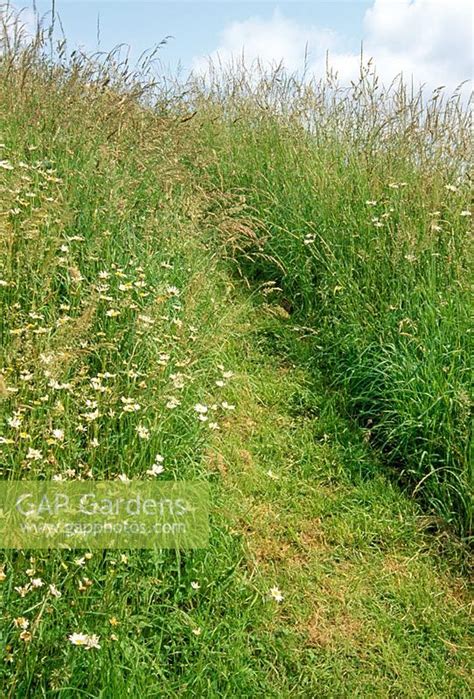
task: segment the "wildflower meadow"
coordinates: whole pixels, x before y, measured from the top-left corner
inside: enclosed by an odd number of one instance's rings
[[[118,51],[92,56],[54,40],[46,27],[27,40],[14,16],[4,12],[0,46],[0,472],[2,481],[134,485],[187,481],[209,487],[208,545],[193,548],[117,547],[0,548],[0,696],[5,697],[308,697],[470,697],[469,538],[472,526],[472,466],[470,460],[470,112],[460,94],[410,92],[402,80],[383,88],[370,64],[361,66],[360,81],[345,88],[331,72],[321,81],[302,80],[280,68],[236,66],[181,80],[153,78],[151,61],[132,69]]]

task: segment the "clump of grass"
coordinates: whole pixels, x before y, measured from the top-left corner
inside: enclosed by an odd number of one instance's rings
[[[214,206],[209,215],[217,216],[230,254],[238,257],[240,271],[257,281],[278,283],[297,317],[312,327],[315,334],[315,362],[324,367],[328,378],[338,390],[343,390],[350,413],[370,429],[370,437],[399,477],[432,509],[464,533],[470,531],[472,514],[470,503],[472,476],[469,464],[470,412],[469,373],[469,286],[471,213],[469,207],[470,117],[462,88],[448,99],[441,89],[431,95],[410,92],[401,79],[387,89],[380,85],[370,64],[361,68],[360,80],[346,90],[329,71],[326,81],[302,83],[278,69],[273,74],[257,69],[212,74],[205,100],[199,84],[197,103],[202,111],[200,129],[215,153],[204,170],[213,185],[225,192],[223,214]],[[229,214],[229,195],[237,208]],[[209,110],[222,118],[208,119]]]

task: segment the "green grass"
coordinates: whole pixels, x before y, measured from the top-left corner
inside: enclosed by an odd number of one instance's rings
[[[402,83],[385,93],[367,70],[350,90],[341,90],[329,77],[327,83],[300,85],[288,75],[249,74],[244,70],[234,75],[216,76],[206,98],[196,96],[199,132],[210,153],[195,175],[215,192],[208,213],[220,226],[222,240],[232,258],[238,258],[240,273],[258,283],[273,282],[280,287],[298,322],[312,327],[316,336],[314,362],[346,396],[348,412],[371,430],[371,442],[382,450],[396,477],[459,532],[468,536],[472,526],[472,470],[470,466],[470,321],[471,219],[468,163],[470,159],[469,114],[458,98],[409,97]],[[278,100],[281,114],[266,106]]]
[[[199,132],[213,154],[196,173],[223,195],[220,203],[210,202],[209,215],[220,224],[222,239],[231,257],[238,257],[240,273],[258,283],[276,282],[299,323],[312,327],[316,337],[314,359],[334,386],[345,393],[348,412],[371,430],[371,440],[392,466],[396,477],[462,534],[469,534],[472,526],[472,469],[470,465],[470,312],[471,246],[470,242],[469,117],[459,100],[408,98],[403,84],[385,94],[367,73],[347,92],[331,84],[298,86],[286,75],[252,77],[244,72],[226,79],[233,89],[217,83],[201,107]],[[262,106],[278,98],[283,114],[277,114]],[[309,124],[306,131],[301,126],[302,114]]]
[[[341,418],[339,401],[319,377],[315,379],[309,349],[302,340],[295,350],[294,329],[285,327],[271,315],[274,308],[263,306],[242,327],[241,353],[234,359],[242,382],[233,399],[239,404],[229,431],[218,440],[215,464],[224,481],[226,510],[232,514],[236,529],[243,530],[252,573],[258,581],[273,581],[286,597],[275,617],[263,622],[262,631],[275,658],[274,696],[447,696],[466,695],[464,664],[468,665],[469,639],[461,630],[470,598],[464,585],[450,569],[447,560],[455,561],[460,553],[452,540],[442,554],[444,535],[434,538],[426,532],[429,522],[420,509],[384,476],[363,431]],[[451,667],[451,657],[462,648],[467,653],[458,668]],[[250,342],[254,353],[246,351]]]
[[[292,122],[261,117],[241,95],[242,119],[231,126],[234,106],[223,92],[220,105],[201,92],[198,116],[186,122],[189,105],[159,91],[155,110],[143,107],[145,86],[106,59],[102,67],[77,56],[62,69],[44,59],[40,36],[36,48],[11,47],[0,59],[0,333],[0,467],[2,479],[145,479],[157,453],[164,456],[164,480],[199,478],[212,484],[210,546],[197,551],[3,551],[0,560],[0,693],[6,697],[350,697],[469,697],[470,640],[466,545],[398,485],[387,462],[389,424],[407,476],[418,435],[430,449],[416,475],[456,438],[458,446],[442,477],[430,479],[431,506],[451,520],[463,518],[464,471],[458,471],[465,438],[458,393],[465,381],[458,319],[464,296],[462,250],[450,247],[450,260],[435,257],[387,286],[389,235],[374,235],[362,197],[392,203],[406,223],[420,221],[427,193],[406,164],[411,188],[387,189],[388,176],[346,173],[326,143],[322,151]],[[434,376],[452,392],[430,420],[432,435],[406,417],[418,415],[409,396],[429,403]],[[464,233],[460,191],[447,193],[440,172],[429,206],[446,197],[454,247]],[[415,372],[414,326],[405,322],[393,347],[386,338],[419,308],[418,326],[432,342],[420,370]],[[392,321],[366,312],[369,294],[376,305],[398,293],[406,305]],[[67,638],[76,631],[100,636],[100,650],[73,646]],[[419,304],[438,284],[443,324]],[[199,422],[194,404],[208,404],[213,420]],[[366,266],[355,269],[353,256],[361,249],[371,254]],[[342,235],[351,221],[364,237],[358,242]],[[447,344],[446,371],[439,372],[438,344]],[[319,235],[312,245],[301,242],[310,229]],[[280,603],[271,596],[272,587],[282,591]],[[361,189],[348,197],[352,181]],[[376,173],[387,161],[372,162]]]

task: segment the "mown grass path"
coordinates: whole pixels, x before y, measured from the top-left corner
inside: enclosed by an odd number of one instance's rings
[[[256,626],[249,630],[248,642],[268,696],[335,697],[357,696],[398,697],[469,697],[468,594],[465,581],[450,569],[447,560],[456,558],[456,545],[445,535],[427,533],[431,522],[386,476],[367,443],[367,434],[341,417],[341,405],[310,366],[310,345],[302,329],[295,328],[280,307],[267,304],[263,296],[249,299],[237,292],[230,310],[228,339],[221,350],[235,371],[231,400],[236,406],[215,441],[208,462],[218,484],[222,517],[230,521],[233,534],[240,537],[246,554],[243,574],[267,601],[261,608]]]

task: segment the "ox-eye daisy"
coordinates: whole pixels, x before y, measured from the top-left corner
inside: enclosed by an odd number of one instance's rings
[[[72,645],[81,646],[87,649],[97,648],[98,650],[101,647],[99,643],[100,637],[95,634],[90,635],[82,633],[72,633],[68,638]]]
[[[162,464],[158,463],[154,463],[151,468],[146,471],[147,475],[153,476],[157,476],[164,472],[164,468]]]
[[[136,428],[136,431],[140,439],[148,440],[150,437],[150,432],[148,428],[142,425],[138,425]]]
[[[283,594],[277,586],[275,586],[270,589],[269,594],[270,597],[277,602],[282,602],[284,598]]]

